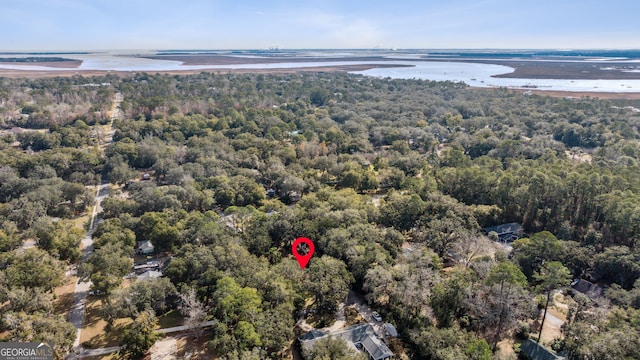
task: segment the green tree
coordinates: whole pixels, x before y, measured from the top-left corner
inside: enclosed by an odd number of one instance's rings
[[[471,285],[474,275],[470,270],[464,269],[455,269],[450,273],[448,278],[442,283],[435,284],[432,290],[430,301],[430,305],[433,310],[435,316],[438,320],[438,327],[450,327],[454,319],[460,314],[463,309],[463,305],[466,289]]]
[[[384,225],[390,226],[400,230],[408,230],[415,226],[416,222],[424,212],[426,206],[423,200],[417,195],[402,195],[396,192],[392,192],[386,196],[383,204],[380,209],[381,222],[382,221]]]
[[[84,235],[84,231],[75,227],[72,221],[61,220],[56,222],[50,222],[42,218],[34,224],[33,230],[38,241],[38,246],[48,252],[52,255],[62,260],[67,260],[73,263],[77,262],[80,258],[81,254],[79,249],[80,241]]]
[[[260,336],[263,346],[268,353],[278,354],[282,349],[286,348],[290,340],[294,335],[293,331],[294,321],[292,314],[294,311],[293,301],[288,301],[275,306],[274,308],[265,310],[258,318],[255,322],[256,330]],[[290,300],[289,295],[286,300]]]
[[[526,277],[517,266],[507,262],[502,262],[491,270],[486,280],[486,283],[491,286],[496,286],[499,288],[497,296],[497,299],[500,303],[500,308],[498,318],[498,323],[492,346],[492,347],[495,352],[505,321],[509,316],[510,309],[513,305],[511,296],[513,287],[519,287],[524,288],[526,285]]]
[[[169,214],[165,212],[161,213],[157,212],[148,212],[140,217],[139,225],[143,238],[151,241],[158,249],[171,250],[179,237],[179,230],[176,226],[172,225],[169,218]]]
[[[213,296],[214,302],[216,305],[216,314],[223,324],[224,329],[223,333],[218,339],[218,350],[223,350],[225,346],[221,347],[225,336],[231,334],[236,341],[234,342],[237,346],[231,346],[232,349],[248,350],[255,346],[262,345],[262,341],[258,333],[253,325],[262,312],[262,299],[255,288],[246,287],[242,287],[231,277],[225,276],[218,281],[216,290]]]
[[[31,248],[21,253],[14,253],[9,259],[8,264],[5,269],[6,282],[9,287],[40,288],[47,290],[51,290],[61,284],[64,274],[63,264],[43,250],[34,248]]]
[[[604,311],[598,308],[590,307],[588,316],[584,316],[570,323],[566,323],[562,328],[563,338],[553,344],[554,351],[565,353],[568,359],[635,359],[640,358],[640,318],[640,310],[630,309],[625,310],[615,307],[609,310]]]
[[[131,179],[135,179],[139,174],[133,169],[118,155],[109,159],[107,166],[108,166],[108,173],[107,177],[110,183],[117,184],[124,184]]]
[[[491,360],[493,354],[491,348],[484,339],[478,339],[470,342],[467,346],[465,350],[465,355],[467,355],[467,359],[474,360]]]
[[[79,272],[79,277],[88,278],[92,281],[92,289],[103,296],[105,296],[108,302],[110,293],[121,284],[124,276],[130,272],[133,265],[133,260],[130,254],[123,247],[118,244],[108,244],[94,251],[88,261],[80,265]]]
[[[216,290],[213,296],[217,305],[217,312],[220,318],[227,324],[236,325],[239,321],[252,319],[262,311],[262,300],[255,288],[246,287],[242,287],[231,277],[225,276],[217,282]]]
[[[526,277],[531,279],[534,273],[538,271],[543,264],[548,261],[557,260],[562,256],[562,245],[558,239],[551,233],[547,231],[542,231],[531,236],[533,237],[516,240],[513,244],[513,249],[514,259],[517,261]]]
[[[262,345],[262,342],[259,334],[257,333],[253,324],[247,321],[242,320],[237,323],[234,330],[234,335],[239,342],[239,346],[241,350],[247,350]]]
[[[265,197],[265,189],[253,180],[244,176],[238,175],[230,179],[232,186],[235,191],[235,197],[233,204],[241,207],[251,205],[256,206],[260,206]]]
[[[558,261],[552,261],[543,265],[540,269],[540,271],[534,274],[534,278],[538,283],[538,289],[546,294],[546,302],[542,321],[538,338],[538,342],[540,342],[541,335],[546,317],[548,307],[551,297],[552,290],[569,285],[571,278],[571,272]]]
[[[94,202],[94,192],[90,190],[83,185],[78,183],[73,183],[65,182],[62,187],[62,192],[63,198],[70,202],[70,207],[72,212],[81,212],[85,210],[88,206]]]
[[[49,314],[53,311],[53,302],[54,296],[52,292],[46,291],[41,288],[29,288],[17,287],[6,292],[6,300],[8,300],[8,305],[4,308],[11,311],[31,313],[39,312]]]
[[[117,290],[112,294],[111,299],[108,303],[103,304],[103,309],[105,313],[115,315],[112,319],[120,317],[131,317],[145,310],[152,310],[157,314],[162,314],[167,312],[169,308],[168,298],[178,295],[175,286],[166,278],[158,278],[145,281],[137,281],[131,284],[131,286],[124,289]]]
[[[157,319],[152,310],[146,310],[139,314],[131,325],[125,329],[121,337],[120,342],[121,346],[120,353],[128,358],[137,359],[143,358],[147,352],[160,337],[160,335],[154,330],[157,325]]]
[[[349,347],[345,340],[336,337],[328,336],[315,342],[311,348],[303,350],[305,358],[323,360],[347,360],[358,359],[363,360],[367,358],[365,354],[357,351]]]
[[[328,90],[320,88],[315,88],[317,89],[312,90],[310,94],[310,103],[316,106],[321,106],[325,105],[329,98],[329,94]]]
[[[308,280],[304,284],[306,291],[314,297],[314,305],[320,313],[327,314],[333,314],[337,309],[338,303],[347,297],[351,283],[354,281],[344,262],[326,255],[319,258],[311,260],[308,270],[309,274]]]
[[[0,229],[0,252],[6,252],[11,251],[19,247],[21,243],[20,239],[17,233],[17,229],[13,223],[7,222],[3,224],[3,229]],[[14,225],[12,230],[11,225]]]
[[[64,358],[72,349],[77,333],[75,327],[70,323],[66,321],[63,315],[55,315],[38,312],[29,315],[22,311],[17,313],[11,312],[4,314],[3,321],[9,331],[8,340],[23,342],[43,342],[53,344],[55,356],[58,360]]]
[[[465,331],[456,326],[442,329],[430,326],[410,334],[412,342],[416,345],[416,354],[421,358],[440,360],[469,359],[469,358],[486,359],[486,350],[488,346],[486,342],[482,345],[479,341],[473,334]]]

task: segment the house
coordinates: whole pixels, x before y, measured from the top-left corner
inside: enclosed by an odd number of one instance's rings
[[[583,279],[574,279],[571,284],[573,294],[575,294],[579,292],[587,296],[592,300],[597,300],[604,295],[604,289],[599,286],[588,281]]]
[[[307,350],[312,349],[315,342],[328,336],[340,338],[346,342],[351,349],[364,352],[368,355],[369,359],[376,360],[383,360],[390,359],[394,356],[391,351],[378,337],[369,323],[355,325],[333,332],[325,332],[318,330],[313,330],[303,335],[298,338],[302,348]]]
[[[521,346],[521,353],[525,355],[527,359],[536,360],[562,360],[566,358],[558,355],[551,350],[528,338]]]
[[[134,272],[140,274],[150,270],[159,270],[160,268],[160,262],[156,261],[149,261],[143,264],[135,264],[133,267]]]
[[[140,281],[146,281],[162,277],[162,275],[163,275],[161,271],[150,270],[143,273],[137,276],[137,280]]]
[[[141,255],[148,255],[153,254],[155,249],[154,248],[153,244],[148,240],[144,240],[146,241],[138,241],[136,248],[136,254]]]
[[[498,241],[505,243],[514,241],[524,236],[524,230],[522,226],[518,223],[508,223],[496,226],[483,228],[482,231],[487,235],[492,232],[495,232],[498,236]]]

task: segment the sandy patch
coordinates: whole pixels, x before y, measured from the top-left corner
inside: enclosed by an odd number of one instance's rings
[[[546,345],[550,344],[554,339],[558,338],[562,338],[561,327],[565,321],[565,316],[557,310],[550,306],[548,309],[541,338],[541,342]]]
[[[65,279],[64,284],[54,289],[55,298],[53,303],[54,307],[54,314],[68,314],[71,310],[73,303],[73,298],[76,285],[78,277],[74,276],[70,276]]]
[[[518,358],[513,348],[513,346],[515,343],[514,339],[505,339],[499,342],[498,341],[497,350],[495,354],[494,353],[494,358],[500,360],[517,360]]]
[[[198,339],[194,339],[191,337],[181,337],[176,340],[176,347],[177,351],[176,354],[177,358],[181,359],[200,360],[211,359],[216,358],[215,354],[208,349],[207,342],[207,334]]]
[[[178,353],[177,340],[174,338],[170,337],[159,340],[151,347],[150,352],[150,360],[177,360],[177,351]]]

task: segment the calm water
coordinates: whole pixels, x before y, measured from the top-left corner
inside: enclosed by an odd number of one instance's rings
[[[584,91],[597,92],[640,92],[640,80],[577,80],[555,79],[525,79],[495,78],[491,76],[513,72],[512,68],[500,65],[454,62],[442,62],[412,61],[410,56],[388,61],[354,61],[308,62],[268,64],[210,65],[183,65],[178,61],[157,60],[107,54],[81,54],[66,57],[83,60],[82,64],[77,70],[97,70],[150,72],[161,71],[184,70],[225,69],[256,69],[299,68],[323,66],[334,66],[360,64],[388,64],[408,65],[412,67],[384,68],[377,68],[364,71],[352,72],[369,76],[405,79],[418,79],[442,81],[447,80],[466,83],[472,86],[483,87],[536,88],[540,90]],[[32,70],[63,71],[74,70],[39,66],[12,64],[0,64],[0,68],[9,69]]]
[[[416,67],[406,68],[380,68],[357,72],[361,74],[372,76],[408,79],[412,78],[428,80],[447,80],[464,82],[472,86],[483,87],[535,88],[542,90],[581,91],[590,92],[640,92],[640,80],[577,80],[555,79],[531,79],[495,78],[491,76],[512,72],[513,69],[505,66],[484,64],[448,62],[412,62]]]

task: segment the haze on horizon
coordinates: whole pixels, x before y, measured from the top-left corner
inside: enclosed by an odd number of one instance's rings
[[[592,0],[543,0],[520,2],[505,0],[452,0],[444,2],[432,0],[384,1],[376,0],[364,1],[314,0],[308,1],[278,0],[274,1],[170,0],[4,0],[0,6],[0,51],[45,51],[123,49],[262,49],[273,47],[292,49],[303,48],[409,48],[578,49],[640,49],[640,29],[636,17],[640,10],[640,2],[629,0],[596,1]]]

